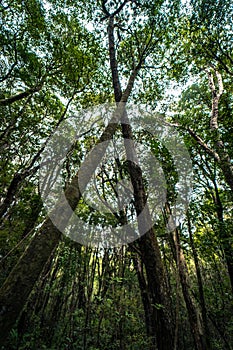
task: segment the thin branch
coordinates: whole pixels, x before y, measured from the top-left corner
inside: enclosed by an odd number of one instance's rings
[[[189,128],[186,129],[189,133],[198,143],[205,151],[209,154],[218,162],[220,162],[220,157],[217,152],[216,152],[205,143],[200,136],[197,135],[193,129]]]
[[[173,127],[178,127],[183,129],[181,130],[187,131],[207,153],[211,155],[217,162],[220,162],[220,157],[217,152],[216,152],[206,144],[202,138],[199,135],[198,136],[194,130],[188,127],[184,127],[178,123],[173,123],[165,122],[164,120],[164,124]]]
[[[107,2],[107,0],[103,0],[102,3],[102,9],[105,15],[105,16],[100,19],[100,21],[102,21],[106,20],[106,19],[111,17],[112,18],[119,14],[124,7],[130,0],[124,0],[124,1],[111,15],[110,13],[107,9],[105,5]]]
[[[120,13],[123,8],[126,4],[126,3],[130,1],[131,0],[125,0],[119,7],[111,16],[113,17]]]

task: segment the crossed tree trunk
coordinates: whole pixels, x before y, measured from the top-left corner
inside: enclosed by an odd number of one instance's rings
[[[109,38],[109,49],[113,88],[117,105],[110,122],[104,131],[98,142],[98,151],[95,147],[87,157],[81,173],[77,172],[65,191],[65,196],[58,201],[51,215],[55,218],[58,225],[54,225],[50,217],[46,219],[40,229],[36,232],[29,245],[13,269],[0,290],[0,342],[3,343],[15,323],[28,299],[29,295],[49,258],[60,241],[62,231],[67,225],[72,213],[67,208],[66,200],[74,212],[82,196],[79,186],[80,176],[84,190],[104,154],[108,144],[112,138],[120,122],[122,127],[123,138],[133,140],[132,128],[128,122],[125,107],[132,90],[137,75],[147,54],[150,43],[146,45],[137,64],[131,72],[126,89],[122,93],[118,73],[114,35],[114,14],[109,16],[105,13],[109,18],[108,32]],[[139,248],[146,270],[151,301],[151,307],[152,313],[150,329],[152,338],[156,338],[153,347],[162,350],[172,349],[173,343],[173,324],[170,312],[170,300],[166,285],[166,278],[158,242],[152,226],[145,235],[138,240]],[[139,226],[140,234],[143,227],[147,226],[147,222],[151,222],[149,211],[147,207],[145,190],[143,184],[142,172],[136,162],[131,162],[127,165],[134,191],[135,209],[138,215],[145,211]],[[129,159],[136,159],[136,153],[132,143],[131,147],[126,146],[126,152]],[[128,156],[132,154],[133,158]]]

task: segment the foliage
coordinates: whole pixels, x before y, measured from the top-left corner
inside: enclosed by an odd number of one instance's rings
[[[176,335],[174,349],[231,349],[232,336],[233,242],[232,206],[233,202],[231,182],[233,152],[232,101],[232,4],[229,0],[153,1],[109,1],[7,0],[0,3],[1,28],[0,39],[0,112],[2,122],[0,128],[1,164],[0,273],[0,284],[4,282],[39,230],[46,217],[38,186],[39,168],[41,153],[56,129],[64,119],[72,115],[79,121],[79,109],[114,101],[114,83],[109,66],[108,32],[109,18],[114,17],[113,34],[119,79],[123,91],[131,74],[138,68],[138,72],[129,101],[151,106],[154,110],[151,119],[159,112],[164,121],[178,130],[189,151],[193,170],[193,191],[191,201],[183,223],[172,233],[166,231],[167,219],[178,194],[177,184],[179,177],[170,153],[160,140],[143,130],[134,134],[134,140],[144,145],[141,157],[146,157],[146,151],[153,154],[161,167],[166,183],[166,204],[160,209],[154,229],[165,274],[166,286],[170,304],[165,307],[162,302],[154,303],[152,298],[159,292],[156,285],[152,294],[149,287],[150,279],[146,270],[145,257],[140,249],[140,241],[115,249],[85,247],[64,237],[51,255],[30,295],[24,308],[3,349],[45,349],[122,350],[157,349],[148,325],[154,308],[159,316],[164,310],[170,314]],[[89,197],[95,201],[99,200],[109,209],[102,214],[83,198],[76,209],[76,213],[85,223],[97,225],[102,233],[109,227],[120,227],[124,221],[130,222],[135,220],[135,197],[127,205],[120,203],[115,190],[121,181],[130,179],[129,167],[124,154],[117,158],[104,160],[95,175],[98,197],[89,189]],[[68,186],[85,158],[97,142],[105,126],[98,122],[73,145],[62,167],[64,189]],[[199,348],[194,337],[193,321],[196,317],[201,333],[209,345]],[[220,76],[224,87],[217,106],[217,127],[212,127],[214,97],[220,89]],[[174,99],[170,87],[176,83],[182,93]],[[121,137],[120,126],[111,141],[113,148]],[[148,191],[147,169],[144,169],[143,187]],[[211,73],[216,92],[210,83]],[[151,199],[157,200],[154,192]],[[52,162],[48,166],[56,168]]]

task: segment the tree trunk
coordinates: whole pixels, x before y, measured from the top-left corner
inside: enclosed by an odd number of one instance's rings
[[[206,343],[206,347],[207,349],[211,349],[210,335],[207,318],[207,310],[206,306],[202,279],[198,256],[194,243],[191,228],[191,224],[190,220],[189,213],[187,213],[188,227],[190,243],[193,255],[196,272],[198,285],[200,301],[202,316],[203,325],[205,338]]]
[[[80,179],[84,190],[87,185],[91,177],[102,158],[105,153],[107,145],[106,141],[110,141],[116,130],[125,108],[125,105],[132,90],[134,82],[140,67],[137,67],[132,71],[126,88],[109,124],[108,124],[98,142],[99,145],[98,150],[94,149],[90,152],[85,161],[85,165],[82,169],[82,173],[77,172],[65,192],[65,196],[72,210],[71,211],[67,206],[63,196],[50,216],[56,223],[56,228],[53,224],[50,218],[47,218],[42,226],[33,238],[28,247],[10,274],[0,290],[0,345],[4,342],[20,314],[35,284],[47,261],[60,240],[61,234],[67,225],[73,211],[76,208],[82,195],[78,186]]]
[[[149,294],[148,287],[144,274],[143,268],[143,264],[140,257],[139,258],[138,254],[135,256],[133,256],[134,267],[137,273],[137,274],[139,285],[145,316],[145,320],[146,330],[148,338],[152,340],[151,349],[154,350],[156,345],[155,332],[153,328],[152,315],[152,310],[151,299]]]
[[[152,314],[151,318],[153,331],[156,337],[157,346],[159,350],[163,350],[172,349],[174,342],[173,338],[174,336],[173,325],[170,309],[170,301],[167,288],[165,273],[160,250],[149,212],[149,211],[146,201],[146,196],[143,181],[142,172],[140,168],[137,164],[136,153],[133,147],[129,146],[128,141],[125,147],[128,159],[134,159],[136,162],[128,161],[128,169],[134,191],[134,199],[136,211],[138,218],[140,214],[140,219],[138,219],[138,228],[141,235],[147,227],[147,233],[138,239],[138,244],[142,258],[146,271],[148,283],[148,287],[151,298]],[[124,139],[133,140],[132,131],[130,125],[123,122],[122,125],[122,130]]]
[[[148,283],[148,287],[151,298],[152,315],[150,319],[152,323],[149,327],[153,330],[154,335],[156,338],[157,345],[159,350],[165,350],[172,349],[173,343],[173,325],[170,313],[169,296],[167,295],[165,274],[159,247],[154,230],[152,227],[152,222],[146,202],[146,196],[143,181],[142,172],[140,168],[137,164],[137,156],[133,144],[133,137],[132,130],[125,111],[122,120],[122,132],[125,142],[125,146],[127,158],[136,160],[133,162],[128,160],[128,169],[133,187],[134,191],[134,197],[136,213],[140,218],[138,221],[139,234],[144,233],[145,228],[148,228],[146,234],[138,240],[138,242],[143,262],[145,265]],[[114,38],[114,17],[110,17],[109,22],[108,29],[109,47],[110,63],[114,93],[116,104],[120,101],[122,94],[118,71]],[[140,61],[137,67],[140,67],[144,57],[140,57]],[[145,215],[139,215],[144,211]],[[130,144],[126,141],[132,140]]]
[[[216,205],[217,217],[218,217],[219,225],[219,235],[221,243],[222,248],[224,253],[228,271],[229,276],[231,285],[232,292],[233,294],[233,259],[232,238],[232,232],[228,232],[230,231],[226,226],[225,222],[224,221],[223,208],[219,194],[218,188],[215,180],[213,181],[215,190],[214,201]]]
[[[32,240],[29,246],[9,275],[2,287],[0,291],[0,345],[5,340],[20,314],[27,300],[32,289],[48,259],[59,241],[61,234],[52,223],[50,219],[47,219],[39,232]]]
[[[187,308],[190,326],[194,341],[194,345],[196,350],[207,350],[205,343],[204,334],[201,324],[201,320],[197,308],[194,303],[190,294],[190,286],[188,280],[188,272],[186,263],[184,255],[182,249],[181,250],[180,245],[178,231],[174,232],[174,240],[176,247],[178,253],[177,256],[179,260],[178,262],[180,281],[185,302]]]
[[[184,254],[180,245],[180,238],[178,229],[175,229],[170,235],[170,239],[172,252],[178,268],[180,282],[184,299],[188,313],[189,320],[190,326],[194,341],[195,350],[207,350],[206,341],[206,335],[202,326],[201,319],[196,306],[190,294],[191,287],[189,281],[188,271]],[[166,213],[171,214],[170,206],[167,203],[166,208]]]

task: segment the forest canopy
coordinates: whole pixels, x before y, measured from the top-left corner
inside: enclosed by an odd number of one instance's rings
[[[0,155],[0,193],[0,349],[115,350],[199,350],[232,349],[233,316],[233,122],[233,6],[231,0],[82,0],[70,1],[50,0],[0,0]]]

